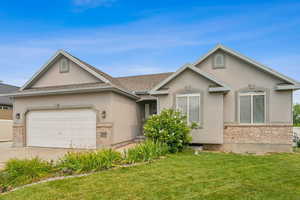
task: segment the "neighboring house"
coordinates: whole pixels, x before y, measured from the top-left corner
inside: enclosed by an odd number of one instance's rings
[[[0,141],[7,141],[12,140],[12,128],[13,124],[12,119],[12,107],[13,103],[11,99],[8,97],[0,97]],[[0,83],[0,94],[7,93],[16,92],[19,88],[14,86],[5,84],[1,82]]]
[[[193,143],[203,144],[206,149],[216,149],[237,152],[288,152],[292,150],[292,96],[293,90],[299,89],[299,83],[236,52],[219,44],[195,63],[185,65],[173,73],[167,73],[115,78],[97,69],[64,51],[60,50],[16,93],[9,95],[14,98],[14,146],[23,146],[53,147],[74,148],[96,148],[121,145],[132,141],[142,134],[142,125],[147,117],[166,108],[177,109],[188,115],[188,122],[197,122],[200,127],[192,131]]]
[[[294,146],[296,146],[298,141],[299,139],[300,141],[300,127],[293,127],[293,132],[294,136],[293,134],[294,138],[293,136],[294,142]]]

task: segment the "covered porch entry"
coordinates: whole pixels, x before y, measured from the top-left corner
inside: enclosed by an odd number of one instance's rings
[[[141,125],[140,127],[139,136],[144,136],[143,129],[143,127],[148,118],[152,115],[157,114],[157,99],[154,97],[149,97],[147,98],[142,98],[141,100],[137,101],[138,104],[140,109]]]

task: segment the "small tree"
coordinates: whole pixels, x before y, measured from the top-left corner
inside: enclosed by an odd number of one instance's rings
[[[293,122],[295,126],[300,126],[300,104],[295,104],[293,107]]]
[[[165,109],[158,115],[154,115],[149,118],[144,126],[144,130],[145,136],[155,141],[165,143],[169,146],[170,152],[175,152],[182,151],[184,148],[191,140],[190,132],[192,127],[189,127],[187,123],[186,117],[179,112],[171,109]]]

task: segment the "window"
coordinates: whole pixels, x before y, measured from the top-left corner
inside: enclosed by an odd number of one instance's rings
[[[218,54],[217,54],[214,56],[213,65],[214,68],[224,68],[225,66],[225,55],[220,53]]]
[[[65,59],[61,59],[60,64],[60,73],[65,73],[69,72],[69,64],[68,60],[64,58]]]
[[[0,110],[10,110],[11,108],[12,107],[6,106],[0,106]]]
[[[265,104],[265,93],[263,92],[254,92],[250,93],[243,93],[239,94],[239,119],[240,123],[255,124],[261,123],[265,123],[266,108]]]
[[[189,124],[190,123],[195,122],[199,124],[200,122],[200,94],[185,94],[183,95],[177,95],[176,98],[176,109],[178,110],[187,116],[187,120]]]
[[[157,106],[156,102],[152,102],[150,103],[146,103],[145,106],[145,119],[147,119],[151,116],[155,114],[157,114]]]

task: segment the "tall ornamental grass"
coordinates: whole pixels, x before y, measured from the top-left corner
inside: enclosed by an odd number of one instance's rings
[[[112,168],[112,167],[116,166],[121,163],[122,159],[121,153],[118,152],[111,149],[104,149],[104,150],[89,152],[72,152],[68,153],[60,159],[57,166],[62,172],[71,174],[74,173],[78,173],[96,171]]]
[[[11,186],[15,186],[27,184],[41,179],[48,176],[55,171],[53,164],[49,162],[41,160],[42,159],[36,158],[32,158],[34,159],[23,159],[25,160],[17,159],[12,159],[7,162],[4,170],[0,172],[0,179],[2,186],[10,185]]]
[[[162,143],[158,142],[155,142],[151,140],[148,140],[143,143],[139,144],[132,148],[131,148],[124,152],[125,162],[128,163],[132,163],[149,161],[155,159],[156,159],[167,154],[169,152],[169,148],[167,144]]]

